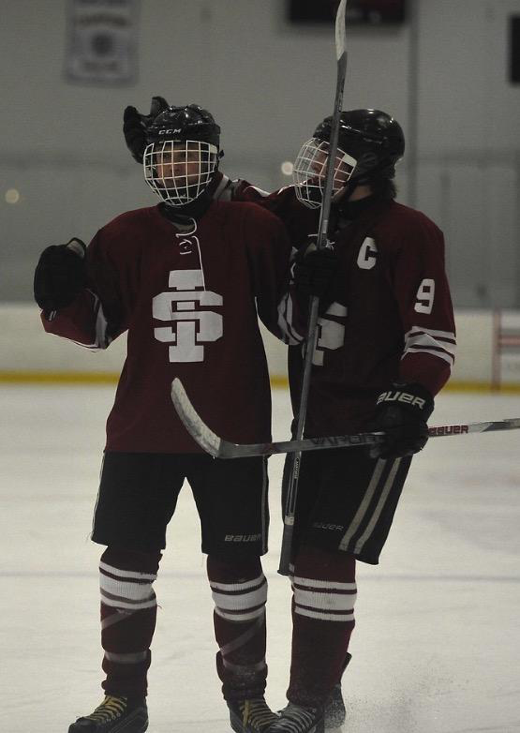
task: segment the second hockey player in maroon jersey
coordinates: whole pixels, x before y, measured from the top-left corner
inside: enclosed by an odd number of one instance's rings
[[[299,408],[309,297],[320,297],[319,333],[313,360],[305,434],[310,437],[371,430],[384,431],[387,439],[368,454],[364,448],[303,453],[300,467],[293,550],[293,628],[291,669],[287,706],[268,733],[320,733],[330,721],[331,693],[339,708],[333,722],[341,723],[345,715],[338,682],[349,659],[348,646],[354,623],[356,561],[378,563],[414,453],[422,450],[427,440],[427,424],[436,395],[448,379],[454,359],[455,331],[451,300],[444,265],[444,241],[439,228],[423,214],[395,202],[394,167],[405,151],[404,134],[396,120],[379,110],[357,110],[341,113],[338,150],[334,166],[334,192],[328,248],[317,251],[312,241],[303,242],[295,259],[293,283],[279,312],[290,348],[289,365],[291,392],[295,416]],[[332,120],[328,118],[317,126],[312,138],[303,145],[294,166],[295,195],[310,209],[320,207]]]

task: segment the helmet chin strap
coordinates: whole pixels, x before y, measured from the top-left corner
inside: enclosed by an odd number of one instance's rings
[[[346,204],[349,200],[354,191],[360,186],[369,185],[368,179],[361,179],[363,180],[355,179],[350,179],[336,196],[339,194],[341,194],[335,201],[333,198],[332,204],[338,208],[340,208]]]

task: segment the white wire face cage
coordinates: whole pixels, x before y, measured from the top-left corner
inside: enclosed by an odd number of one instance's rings
[[[179,141],[173,140],[166,140],[158,143],[151,143],[146,147],[143,158],[144,177],[147,183],[160,199],[174,206],[182,206],[191,202],[198,198],[206,188],[211,180],[216,169],[218,161],[218,148],[213,144],[204,141],[192,140]]]
[[[309,208],[320,208],[322,201],[326,178],[326,165],[329,153],[329,142],[313,138],[303,144],[293,167],[293,180],[297,199]],[[342,189],[350,178],[357,163],[355,159],[337,147],[334,169],[332,197]]]

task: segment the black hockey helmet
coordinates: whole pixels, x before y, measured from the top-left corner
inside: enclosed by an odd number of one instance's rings
[[[403,130],[397,121],[388,114],[382,111],[373,109],[358,109],[360,110],[343,111],[340,116],[338,147],[354,158],[357,162],[348,185],[367,183],[376,178],[392,179],[395,175],[395,165],[402,158],[405,148],[405,142]],[[330,141],[332,117],[327,117],[319,124],[314,133],[314,138],[326,141]]]
[[[146,140],[147,144],[162,142],[166,140],[197,140],[207,142],[219,147],[220,137],[220,128],[209,111],[195,104],[190,104],[183,107],[175,106],[170,106],[159,114],[148,127],[146,131]]]
[[[195,104],[183,106],[169,106],[157,115],[146,130],[146,146],[143,156],[143,169],[146,182],[161,200],[175,207],[185,207],[203,195],[207,190],[217,173],[219,161],[223,154],[219,149],[220,129],[210,112]]]

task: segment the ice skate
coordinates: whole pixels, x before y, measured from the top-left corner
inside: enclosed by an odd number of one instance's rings
[[[146,702],[144,698],[128,699],[130,698],[107,695],[104,700],[90,715],[80,718],[68,728],[68,733],[144,733],[148,727],[148,718]]]
[[[286,708],[281,711],[279,719],[272,724],[267,733],[324,733],[325,728],[324,721],[324,712],[322,708],[311,708],[299,706],[289,702]]]
[[[271,725],[280,717],[269,708],[264,697],[241,701],[226,701],[230,711],[230,719],[231,727],[235,733],[263,733],[271,729]]]

